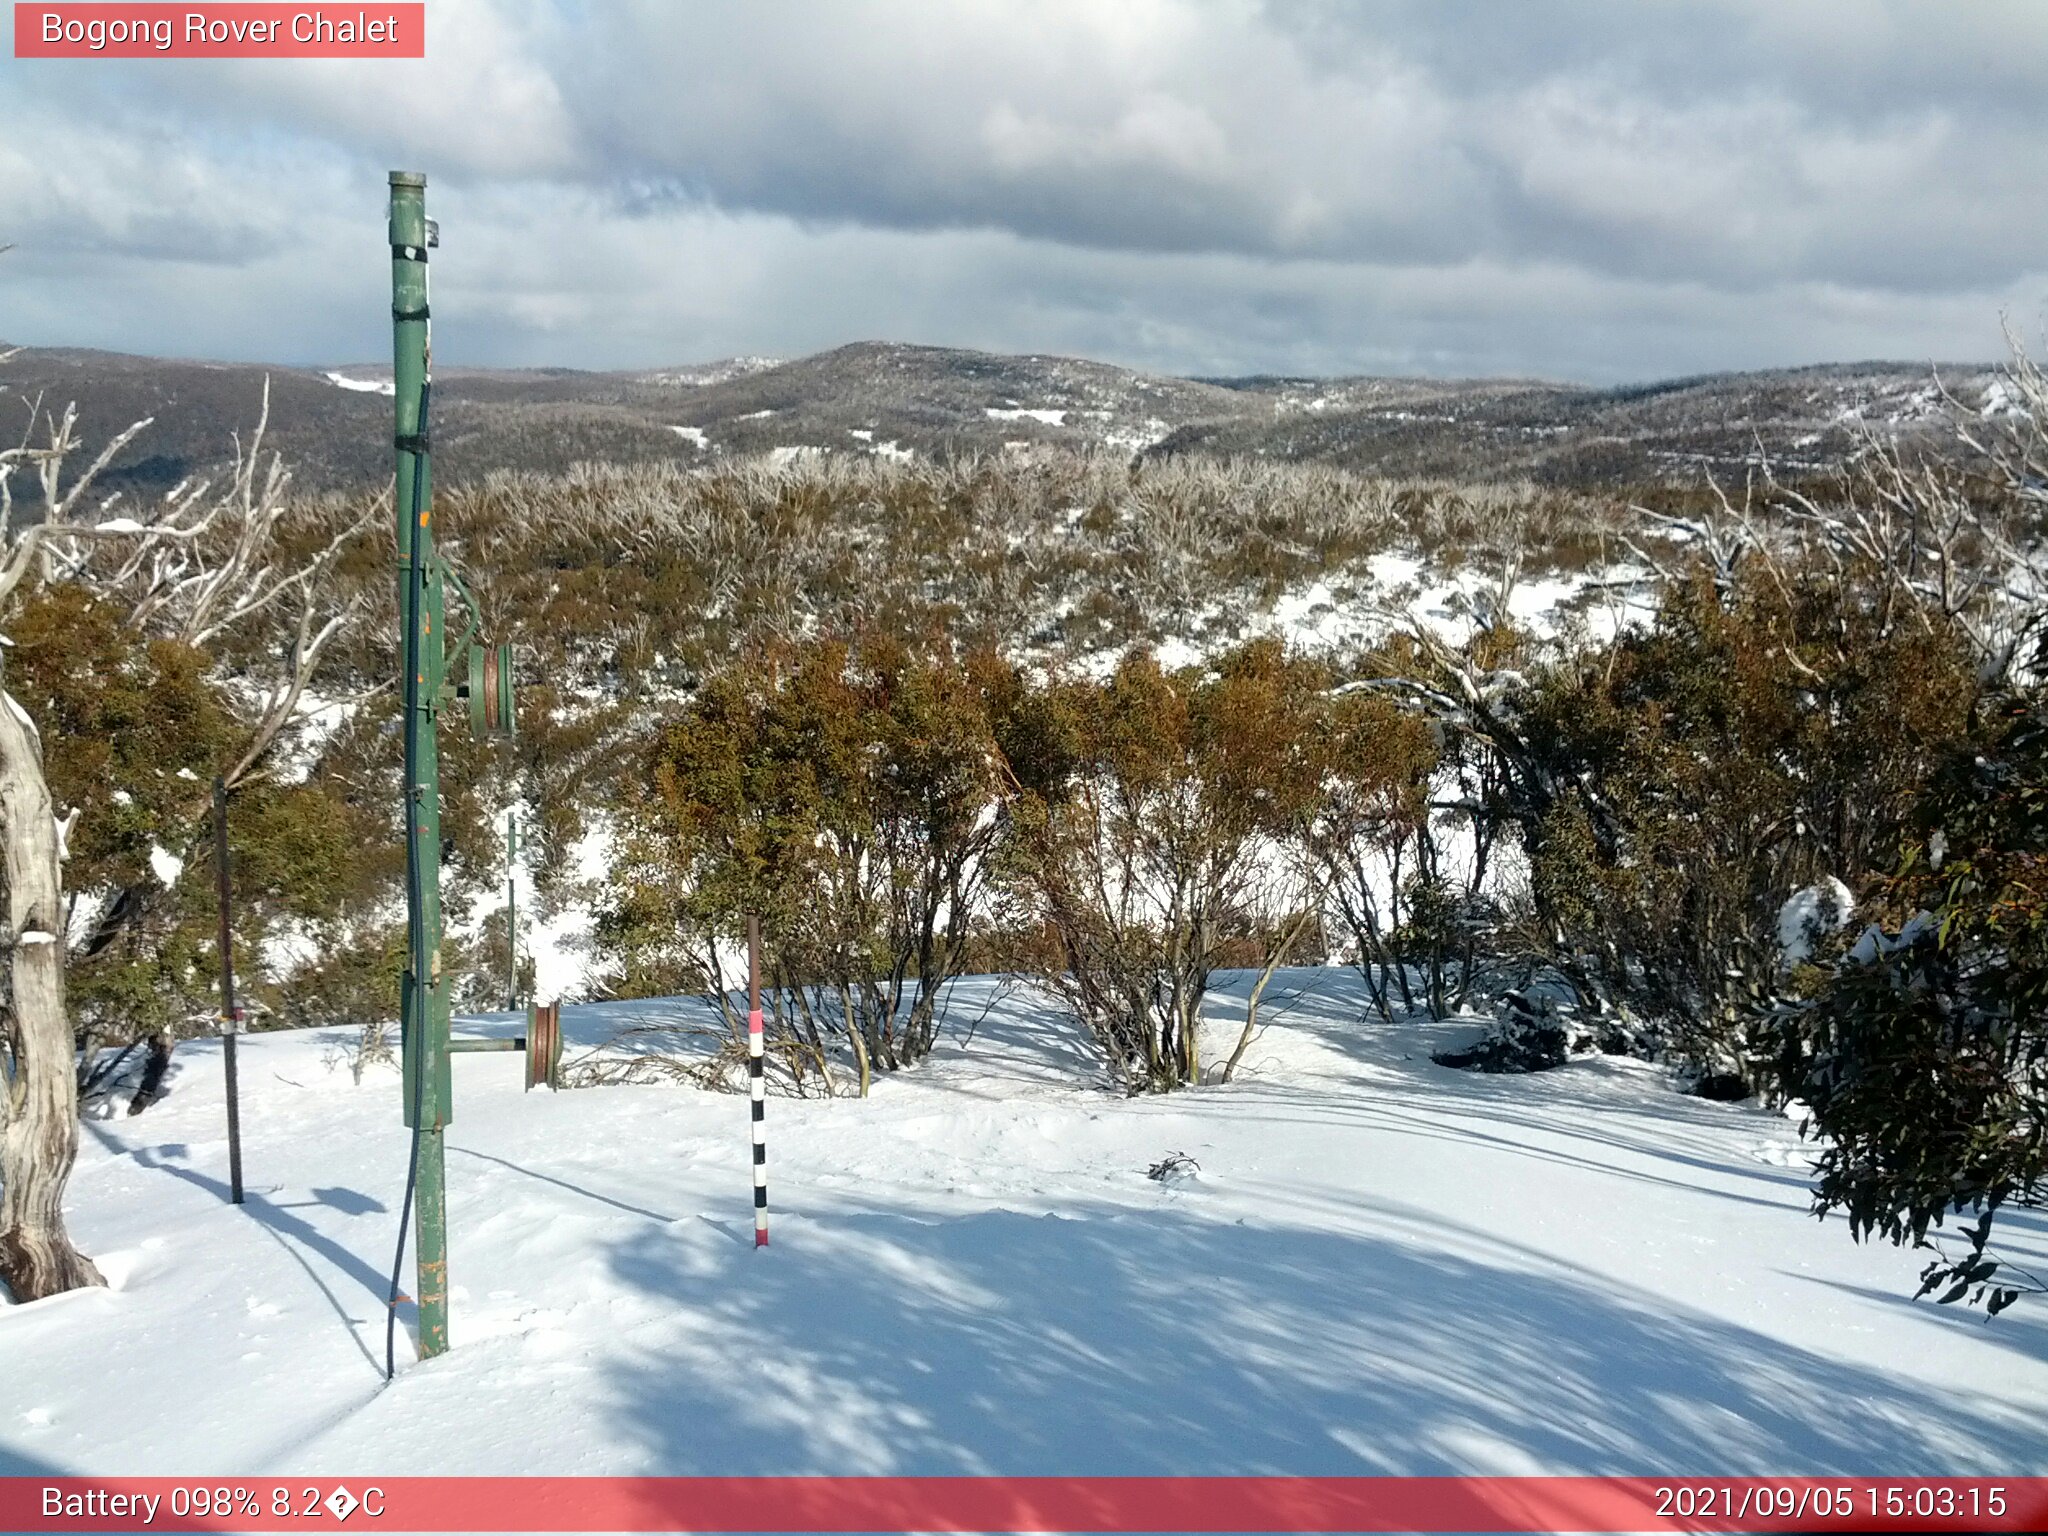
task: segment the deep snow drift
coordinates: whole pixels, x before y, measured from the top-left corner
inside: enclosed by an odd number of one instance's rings
[[[1433,1066],[1428,1049],[1470,1036],[1473,1026],[1368,1025],[1346,971],[1283,972],[1268,995],[1277,1017],[1233,1085],[1133,1101],[1081,1084],[1085,1063],[1057,1018],[1014,991],[968,1035],[993,983],[963,982],[948,1038],[928,1067],[879,1082],[871,1101],[774,1099],[768,1111],[773,1247],[751,1249],[746,1099],[663,1085],[522,1094],[517,1056],[459,1056],[449,1152],[453,1351],[382,1384],[383,1299],[406,1156],[395,1071],[374,1069],[359,1086],[332,1060],[341,1031],[258,1034],[242,1048],[247,1206],[228,1206],[219,1053],[211,1042],[181,1046],[170,1098],[143,1116],[91,1122],[70,1196],[72,1229],[113,1287],[0,1310],[0,1470],[114,1473],[1275,1473],[2008,1474],[2048,1472],[2048,1310],[2027,1301],[1996,1323],[1907,1301],[1920,1261],[1811,1219],[1796,1128],[1780,1116],[1676,1096],[1656,1068],[1603,1058],[1531,1078],[1482,1078]],[[565,1007],[573,1057],[631,1021],[694,1009],[671,1003]],[[1233,1042],[1243,980],[1211,1002],[1210,1054]],[[2012,1257],[2048,1263],[2048,1230],[2031,1216],[2011,1223]],[[1154,1182],[1145,1170],[1175,1151],[1200,1164],[1192,1176]],[[508,1032],[505,1015],[463,1028]]]

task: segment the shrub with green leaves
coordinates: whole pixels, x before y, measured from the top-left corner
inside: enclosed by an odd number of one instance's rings
[[[1700,1070],[1759,1078],[1750,1004],[1777,981],[1776,915],[1791,892],[1831,876],[1856,881],[1892,860],[1930,776],[1963,731],[1977,684],[1956,632],[1889,614],[1879,585],[1853,571],[1813,569],[1786,587],[1758,576],[1719,586],[1703,571],[1668,592],[1653,626],[1545,668],[1515,694],[1514,733],[1501,757],[1509,771],[1495,811],[1517,822],[1528,854],[1532,931],[1587,1001],[1634,1011],[1654,1038]]]
[[[1202,1080],[1201,1016],[1212,970],[1233,963],[1264,970],[1307,930],[1299,915],[1320,905],[1319,886],[1297,853],[1321,806],[1332,738],[1315,720],[1330,679],[1326,669],[1287,654],[1277,641],[1259,641],[1204,667],[1168,672],[1146,651],[1131,653],[1105,683],[1054,682],[1040,705],[1058,750],[1039,754],[1029,783],[1021,772],[1014,888],[1031,922],[1057,941],[1040,979],[1087,1028],[1113,1078],[1131,1091],[1165,1090]]]
[[[1777,1074],[1784,1091],[1810,1107],[1809,1130],[1826,1139],[1818,1163],[1816,1210],[1845,1212],[1854,1235],[1933,1247],[1929,1232],[1957,1215],[1976,1214],[1959,1244],[1926,1267],[1921,1294],[1941,1290],[1940,1301],[1980,1300],[1994,1313],[2043,1283],[1986,1252],[1996,1215],[2010,1205],[2035,1203],[2048,1189],[2048,692],[2039,687],[2000,699],[1936,779],[1918,809],[1918,839],[1883,893],[1891,921],[1867,931],[1810,999],[1776,1009]]]
[[[872,1069],[894,1070],[922,1060],[935,1042],[946,983],[962,970],[1000,836],[998,763],[988,697],[1010,685],[1009,668],[986,657],[964,664],[943,648],[876,639],[773,647],[712,677],[648,744],[642,775],[623,800],[626,859],[600,927],[601,942],[632,985],[661,985],[688,977],[707,982],[720,999],[739,978],[732,963],[750,914],[760,917],[777,1024],[807,1047],[819,1072],[829,1074],[827,1042],[836,1037],[851,1050],[864,1090]]]

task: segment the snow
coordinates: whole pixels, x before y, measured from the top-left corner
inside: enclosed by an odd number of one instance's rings
[[[518,880],[521,916],[520,953],[534,962],[534,995],[539,1002],[582,999],[601,989],[606,975],[594,955],[594,898],[608,877],[612,859],[613,833],[604,818],[593,817],[582,837],[571,848],[566,882],[568,894],[544,910],[533,889],[525,863],[532,855],[524,849]]]
[[[1937,924],[1931,913],[1918,912],[1904,924],[1897,935],[1891,935],[1876,924],[1868,925],[1847,952],[1847,958],[1852,962],[1868,965],[1883,957],[1909,947],[1922,936],[1935,930]]]
[[[986,408],[985,413],[988,419],[1011,422],[1029,419],[1050,426],[1063,426],[1068,412],[1064,409],[1024,408],[1007,409],[999,408]]]
[[[1432,579],[1423,560],[1409,553],[1377,552],[1347,576],[1324,575],[1296,582],[1253,609],[1218,600],[1189,618],[1181,635],[1153,647],[1168,668],[1192,665],[1242,641],[1249,634],[1270,634],[1302,650],[1329,652],[1377,642],[1393,630],[1410,624],[1422,625],[1450,643],[1464,643],[1494,606],[1496,581],[1485,572],[1469,567]],[[1590,595],[1606,599],[1586,606],[1595,577],[1582,572],[1527,577],[1515,583],[1507,599],[1507,617],[1538,640],[1555,639],[1569,623],[1581,623],[1591,635],[1610,637],[1625,625],[1645,623],[1655,616],[1654,600],[1646,594],[1610,590]],[[1084,661],[1082,669],[1102,676],[1114,667],[1118,653],[1106,653]],[[1604,575],[1607,588],[1627,587],[1630,570],[1619,566]],[[1071,530],[1090,509],[1080,505],[1066,510],[1062,522]]]
[[[704,429],[692,426],[671,425],[669,429],[701,451],[708,446],[708,438]]]
[[[395,394],[395,382],[388,380],[367,380],[354,378],[339,371],[328,371],[323,375],[328,381],[345,390],[356,392],[374,393],[391,396]]]
[[[104,520],[96,526],[98,531],[104,533],[121,533],[126,534],[147,532],[144,524],[132,518],[121,517]]]
[[[451,1352],[382,1381],[383,1299],[406,1160],[395,1071],[372,1067],[358,1086],[333,1058],[345,1031],[260,1032],[239,1041],[247,1205],[228,1205],[218,1041],[181,1045],[167,1099],[142,1116],[89,1121],[67,1214],[112,1285],[0,1310],[0,1468],[78,1474],[1323,1473],[2012,1474],[2048,1472],[2048,1338],[2025,1308],[1995,1323],[1908,1301],[1922,1259],[1811,1220],[1804,1148],[1783,1116],[1684,1097],[1647,1064],[1599,1057],[1526,1079],[1452,1073],[1427,1059],[1473,1026],[1367,1025],[1348,971],[1283,971],[1268,992],[1269,1023],[1234,1085],[1132,1100],[1089,1084],[1075,1034],[1027,991],[964,982],[935,1060],[878,1082],[873,1099],[773,1099],[767,1115],[772,1248],[752,1251],[746,1100],[668,1084],[524,1094],[516,1055],[459,1056],[449,1150]],[[566,1007],[571,1062],[626,1024],[701,1019],[697,1004],[666,1001]],[[2048,1249],[2042,1217],[2022,1211],[2002,1233],[2015,1260],[2038,1267]],[[1211,1004],[1207,1052],[1228,1050],[1248,977]],[[1145,1171],[1177,1151],[1200,1168],[1171,1182]],[[465,1034],[513,1032],[504,1015],[462,1021]]]
[[[293,918],[286,918],[268,926],[260,942],[259,957],[264,968],[272,977],[287,977],[296,969],[314,964],[327,950],[329,942],[312,925]],[[395,911],[387,910],[379,915],[403,922],[402,901]]]
[[[1588,582],[1586,576],[1573,574],[1518,582],[1510,594],[1507,605],[1510,615],[1518,624],[1543,628],[1552,624],[1557,613],[1565,609],[1579,594]]]
[[[1839,878],[1829,877],[1818,883],[1798,890],[1781,907],[1776,926],[1778,942],[1787,965],[1798,965],[1809,958],[1817,941],[1847,925],[1853,914],[1855,903],[1852,892]]]
[[[1316,580],[1305,588],[1283,592],[1272,606],[1267,616],[1268,624],[1293,647],[1314,648],[1325,645],[1344,634],[1346,617],[1336,595],[1324,580]]]
[[[152,871],[161,885],[167,888],[173,887],[182,873],[185,860],[158,844],[152,844],[149,860]]]
[[[647,375],[649,382],[690,387],[712,386],[778,366],[785,360],[779,358],[758,356],[741,356],[695,367]]]
[[[1141,452],[1166,438],[1172,431],[1170,424],[1158,417],[1148,417],[1140,424],[1106,432],[1103,438],[1105,446],[1135,453]]]
[[[848,428],[848,435],[865,446],[868,452],[875,458],[894,463],[908,463],[916,458],[915,450],[902,447],[897,440],[892,439],[876,442],[874,429]]]
[[[1994,379],[1985,391],[1979,411],[1980,416],[1986,418],[2009,416],[2019,417],[2028,414],[2023,395],[2012,383],[2004,379]]]
[[[360,700],[348,697],[332,698],[311,687],[301,692],[289,723],[290,731],[274,774],[283,783],[301,783],[309,775],[335,734],[352,719],[360,708]]]

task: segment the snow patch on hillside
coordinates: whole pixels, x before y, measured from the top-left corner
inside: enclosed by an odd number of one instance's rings
[[[1986,387],[1978,415],[1984,418],[2007,417],[2025,417],[2029,412],[2020,392],[2007,379],[1995,379]]]
[[[648,383],[688,387],[710,387],[780,366],[786,359],[762,356],[740,356],[700,365],[651,373],[643,376]]]
[[[395,384],[392,380],[358,379],[339,371],[327,371],[323,375],[328,381],[345,390],[356,392],[374,393],[389,396],[395,395]]]
[[[1172,429],[1169,423],[1157,417],[1149,417],[1139,424],[1106,431],[1102,440],[1106,446],[1135,453],[1150,448],[1170,435]]]

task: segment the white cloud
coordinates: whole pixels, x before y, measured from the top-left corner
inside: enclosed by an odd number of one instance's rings
[[[2048,7],[1735,3],[1502,5],[1151,0],[812,5],[438,0],[426,62],[0,62],[0,239],[21,245],[0,267],[0,328],[21,340],[336,363],[380,354],[382,171],[426,169],[446,241],[433,273],[440,354],[492,363],[655,364],[740,352],[799,353],[863,336],[1071,352],[1184,371],[1508,371],[1604,379],[1836,357],[1992,355],[2001,306],[2031,326],[2048,291],[2048,212],[2031,181],[2047,150]]]

